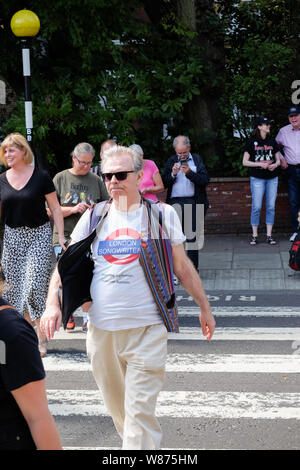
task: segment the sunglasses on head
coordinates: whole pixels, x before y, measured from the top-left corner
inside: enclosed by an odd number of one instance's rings
[[[121,181],[126,180],[128,173],[133,173],[136,171],[132,170],[127,170],[129,171],[124,171],[109,173],[102,173],[103,180],[107,182],[107,181],[111,181],[113,176],[119,181]]]

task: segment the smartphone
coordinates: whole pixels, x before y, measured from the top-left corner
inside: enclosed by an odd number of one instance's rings
[[[181,159],[180,162],[182,166],[188,166],[187,159]]]

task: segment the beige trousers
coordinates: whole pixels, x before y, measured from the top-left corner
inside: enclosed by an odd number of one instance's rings
[[[122,449],[159,449],[161,445],[162,433],[155,412],[157,397],[163,386],[165,373],[165,366],[167,354],[167,331],[164,325],[154,325],[126,330],[112,331],[101,330],[90,324],[87,335],[87,352],[91,362],[94,377],[99,388],[102,392],[104,403],[112,418],[115,426],[123,441]]]

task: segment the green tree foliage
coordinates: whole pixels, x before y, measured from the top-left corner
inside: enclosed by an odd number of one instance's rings
[[[294,24],[297,14],[297,3],[292,0],[256,0],[238,3],[233,1],[221,0],[219,12],[226,31],[226,69],[225,92],[220,102],[224,112],[224,124],[221,130],[223,146],[226,153],[225,171],[229,174],[247,174],[247,170],[242,167],[241,158],[245,141],[250,135],[255,117],[260,115],[267,116],[275,121],[272,127],[274,133],[283,125],[287,124],[287,111],[292,102],[292,84],[300,75],[299,61],[297,59],[297,49],[299,41],[295,41],[297,33]],[[236,138],[232,138],[234,129]]]
[[[180,115],[184,106],[194,94],[199,93],[199,79],[203,65],[196,50],[189,58],[186,45],[180,43],[188,28],[166,33],[167,25],[157,27],[146,19],[138,19],[142,3],[135,0],[126,1],[70,0],[43,3],[33,0],[28,7],[40,17],[41,27],[39,35],[32,40],[31,56],[32,72],[32,92],[34,116],[34,143],[58,169],[66,167],[69,154],[75,144],[83,140],[91,143],[98,149],[104,138],[115,137],[119,143],[130,144],[137,141],[145,147],[145,154],[157,157],[162,163],[170,150],[169,142],[162,139],[163,124]],[[8,121],[2,126],[5,133],[15,130],[24,132],[24,112],[22,108],[22,94],[21,57],[17,42],[10,31],[9,22],[14,12],[24,5],[17,1],[7,1],[2,20],[4,27],[0,32],[3,48],[13,51],[0,72],[20,96],[18,105]]]
[[[294,12],[298,7],[298,0],[256,0],[240,3],[233,0],[221,0],[217,2],[217,14],[212,0],[126,0],[57,0],[53,2],[29,1],[26,6],[40,16],[41,30],[31,44],[32,92],[34,128],[34,145],[40,156],[51,164],[51,171],[55,172],[68,166],[71,149],[80,141],[89,141],[98,151],[102,141],[110,137],[123,144],[140,143],[147,157],[155,158],[161,168],[172,151],[170,140],[163,136],[163,125],[167,123],[169,134],[172,138],[179,133],[186,133],[192,137],[193,150],[201,152],[211,175],[228,176],[243,174],[241,163],[242,148],[251,128],[253,116],[263,114],[275,119],[275,126],[286,123],[286,110],[291,101],[291,84],[300,77],[297,60],[298,36]],[[0,75],[13,90],[18,98],[17,104],[7,120],[0,122],[2,136],[11,131],[19,131],[25,134],[24,121],[24,88],[20,44],[10,29],[10,20],[14,13],[24,7],[24,2],[17,0],[3,0],[0,15]]]

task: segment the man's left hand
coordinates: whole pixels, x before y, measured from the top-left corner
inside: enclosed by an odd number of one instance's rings
[[[199,318],[200,323],[202,330],[203,335],[205,336],[208,341],[210,341],[214,333],[215,328],[216,324],[215,320],[211,312],[212,311],[203,312],[201,311]]]
[[[67,241],[64,236],[59,236],[59,244],[62,248],[64,252],[66,249],[66,241]]]
[[[62,323],[62,315],[61,311],[59,307],[53,307],[51,308],[47,307],[42,316],[40,322],[40,327],[42,332],[46,337],[48,341],[54,337],[55,331],[59,331],[60,328]]]
[[[191,171],[189,166],[187,165],[181,165],[180,170],[186,175]]]

